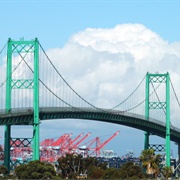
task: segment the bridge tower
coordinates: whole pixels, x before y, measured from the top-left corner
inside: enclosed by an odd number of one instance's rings
[[[33,125],[33,133],[32,137],[33,145],[33,160],[39,160],[39,46],[38,39],[33,40],[29,41],[26,41],[22,39],[18,41],[15,41],[9,38],[8,42],[7,57],[7,62],[6,83],[6,111],[10,112],[12,107],[12,90],[14,89],[18,90],[19,89],[33,89],[33,110],[34,114],[33,121],[32,127]],[[25,53],[26,55],[30,53],[33,54],[34,67],[33,68],[33,78],[31,79],[13,79],[12,73],[12,60],[13,54],[18,54],[23,60],[23,56],[21,54],[21,53]],[[11,125],[5,125],[4,144],[4,153],[5,157],[4,160],[4,164],[10,171],[10,149],[12,140],[11,135]]]
[[[166,120],[166,132],[165,136],[166,140],[165,146],[166,156],[166,166],[170,167],[170,80],[169,73],[163,74],[153,74],[147,73],[146,76],[146,92],[145,111],[145,115],[148,121],[149,117],[150,110],[161,109],[165,112]],[[153,83],[165,83],[166,91],[165,98],[165,102],[156,101],[156,102],[150,100],[150,84],[153,85]],[[149,132],[145,132],[144,149],[148,149],[149,147],[149,137],[150,133]]]

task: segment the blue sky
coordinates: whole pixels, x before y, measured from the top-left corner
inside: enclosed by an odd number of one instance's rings
[[[37,1],[20,1],[0,0],[0,18],[1,22],[0,29],[0,48],[4,45],[9,37],[17,40],[22,37],[27,40],[37,37],[45,50],[57,48],[61,48],[60,52],[67,47],[64,46],[69,44],[69,41],[77,43],[79,42],[73,39],[74,35],[81,40],[84,40],[77,34],[80,32],[86,32],[85,28],[102,29],[104,30],[113,28],[118,25],[127,24],[141,24],[162,38],[164,42],[168,42],[170,45],[180,41],[180,13],[179,9],[180,5],[180,1],[170,1],[166,0],[158,1],[153,0],[149,1],[142,0],[112,1],[109,0],[105,1],[97,0],[79,1],[60,1],[45,1],[41,0]],[[138,130],[132,131],[136,133],[129,134],[129,128],[123,128],[113,125],[98,123],[102,128],[98,135],[112,134],[119,130],[121,131],[119,137],[121,141],[118,147],[113,147],[116,151],[116,152],[120,150],[120,154],[125,154],[128,149],[133,149],[137,155],[138,155],[143,146],[143,132],[139,132]],[[65,72],[68,79],[74,83],[71,79],[74,75],[67,72]],[[146,72],[150,68],[148,68],[138,75],[141,80]],[[59,134],[52,135],[50,132],[47,136],[57,137]],[[82,133],[76,129],[74,132],[78,134]],[[70,131],[72,127],[67,127],[66,130]],[[158,70],[159,66],[153,69]],[[58,131],[57,127],[53,127],[57,131]],[[135,141],[133,136],[137,136]],[[45,128],[46,124],[41,126]],[[83,131],[89,132],[89,129]],[[83,42],[79,44],[83,46]],[[173,151],[177,152],[177,148]],[[45,132],[43,137],[46,137]],[[170,67],[164,69],[166,70]],[[138,140],[141,141],[137,143]]]
[[[118,24],[127,23],[138,23],[142,24],[159,34],[166,40],[172,42],[177,41],[180,39],[178,35],[180,31],[180,24],[178,23],[180,20],[179,11],[180,1],[159,0],[155,1],[156,0],[141,0],[113,1],[97,0],[88,1],[90,0],[74,1],[76,0],[66,1],[46,1],[42,0],[29,2],[24,0],[18,1],[5,1],[1,0],[0,3],[1,32],[0,36],[1,44],[5,43],[9,37],[16,39],[23,36],[26,39],[30,39],[36,37],[40,40],[41,44],[46,48],[58,47],[64,45],[73,34],[88,27],[97,28],[111,28]]]

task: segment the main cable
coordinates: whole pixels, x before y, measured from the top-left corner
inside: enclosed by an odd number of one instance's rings
[[[11,74],[11,76],[20,65],[23,61],[24,58],[26,57],[27,53],[26,53],[23,58],[21,55],[21,60],[14,69]],[[6,83],[7,79],[7,77],[5,81],[1,83],[0,88]],[[18,54],[20,55],[19,51]]]
[[[176,93],[172,82],[170,78],[170,81],[174,94],[180,108],[180,103]]]
[[[118,107],[127,101],[137,90],[143,82],[146,76],[145,76],[139,84],[135,89],[127,98],[117,105],[110,109],[111,110],[112,110]]]
[[[157,93],[155,88],[154,87],[153,83],[151,81],[151,84],[154,90],[156,96],[160,104],[160,99]],[[166,113],[163,107],[163,111],[166,116]]]
[[[92,107],[98,110],[104,111],[102,110],[104,109],[99,108],[94,105],[93,105],[86,100],[75,91],[69,84],[62,76],[53,64],[48,56],[40,43],[39,44],[40,46],[45,55],[52,66],[56,72],[61,78],[70,89],[82,100]]]
[[[7,45],[7,43],[6,43],[1,50],[0,53],[1,54]]]
[[[144,100],[135,106],[129,109],[125,110],[125,112],[131,111],[132,110],[138,107],[142,104],[148,99],[146,97]],[[156,89],[158,89],[160,85],[160,83],[156,88],[155,90],[154,88],[154,90],[149,96],[149,98],[153,95]]]
[[[66,102],[55,94],[51,89],[50,91],[50,88],[49,88],[45,85],[41,79],[38,80],[45,86],[48,91],[49,89],[49,92],[51,92],[54,96],[67,105],[76,109],[79,109],[75,107]],[[25,60],[19,52],[18,53],[27,66],[28,66],[32,73],[34,73],[34,71],[32,69]]]

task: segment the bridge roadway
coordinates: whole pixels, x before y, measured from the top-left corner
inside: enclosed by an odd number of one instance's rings
[[[148,119],[143,116],[127,112],[114,110],[102,109],[89,108],[67,107],[40,107],[39,109],[39,113],[40,123],[42,120],[61,119],[73,119],[92,120],[123,125],[141,130],[145,131],[149,131],[151,134],[159,136],[165,138],[166,128],[165,123],[162,122],[151,118]],[[11,110],[7,112],[6,110],[0,110],[0,125],[33,125],[33,109],[31,108],[21,108],[17,109],[11,109]],[[177,143],[179,143],[180,139],[180,129],[171,125],[171,141],[173,141]]]

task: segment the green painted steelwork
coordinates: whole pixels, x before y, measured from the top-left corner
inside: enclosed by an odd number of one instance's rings
[[[95,110],[94,108],[75,108],[77,109],[70,107],[40,107],[39,110],[39,115],[40,121],[48,120],[61,119],[74,119],[91,120],[103,122],[119,124],[119,125],[123,125],[134,128],[144,131],[148,131],[150,133],[158,136],[164,138],[166,137],[166,123],[164,123],[155,119],[149,118],[149,120],[144,116],[126,112],[121,111],[104,109],[103,111],[99,110]],[[8,124],[9,125],[32,125],[33,123],[33,118],[34,114],[33,109],[25,108],[23,109],[12,109],[11,112],[0,111],[0,125]],[[171,132],[170,140],[179,143],[180,135],[180,129],[172,125],[170,130]]]
[[[34,116],[33,133],[33,160],[39,160],[39,44],[37,38],[35,39],[34,50]]]
[[[161,109],[165,110],[166,118],[166,135],[165,133],[166,141],[166,166],[170,167],[170,84],[169,73],[163,74],[151,74],[147,73],[146,78],[146,100],[145,115],[147,118],[148,120],[149,116],[149,111],[152,110],[157,109]],[[150,89],[150,84],[154,84],[152,83],[166,83],[166,102],[150,102],[149,98],[150,94],[149,95]],[[147,149],[149,145],[149,134],[147,131],[145,134],[145,138],[144,149]]]
[[[6,77],[7,75],[6,80],[6,109],[8,112],[11,108],[11,91],[12,87],[11,89],[12,74],[12,42],[10,38],[8,41],[7,59],[7,73]]]
[[[7,112],[11,110],[11,93],[12,87],[11,89],[12,73],[12,42],[10,38],[8,41],[7,59],[7,68],[6,81],[7,79],[6,84],[6,110]],[[6,166],[9,171],[10,169],[10,142],[11,130],[11,126],[6,124],[5,127],[5,133],[4,137],[5,135],[4,144],[4,151],[5,157],[4,162],[4,166]]]
[[[163,144],[152,144],[154,145],[149,145],[150,150],[151,149],[154,149],[155,152],[165,152],[165,145]]]
[[[145,116],[148,121],[149,117],[149,73],[147,73],[146,76],[146,93],[145,108]],[[144,149],[148,149],[149,145],[149,132],[145,132],[144,145]]]
[[[56,108],[39,108],[39,45],[37,37],[35,40],[29,41],[19,40],[21,41],[16,41],[9,39],[8,43],[7,62],[7,71],[6,94],[6,108],[4,112],[0,112],[0,125],[5,125],[5,160],[4,164],[9,170],[10,162],[10,151],[11,129],[11,125],[33,125],[33,160],[39,160],[39,120],[61,119],[70,118],[77,119],[94,120],[119,124],[127,126],[146,131],[145,136],[144,148],[147,149],[149,145],[149,136],[151,133],[161,137],[166,138],[166,165],[169,166],[170,162],[170,140],[174,141],[179,143],[180,134],[180,130],[175,127],[170,128],[170,102],[169,79],[169,74],[151,74],[147,73],[146,80],[146,92],[145,113],[145,117],[126,112],[121,111],[109,110],[104,110],[89,108],[58,107]],[[34,53],[34,74],[33,79],[12,79],[12,53]],[[33,109],[19,109],[19,111],[11,108],[11,93],[12,89],[23,89],[34,89],[33,93],[34,97],[33,102]],[[150,83],[166,83],[166,102],[150,102],[149,97],[149,93]],[[149,109],[166,109],[166,124],[154,120],[149,117]]]
[[[170,80],[169,73],[167,73],[166,76],[166,166],[170,167]]]
[[[11,130],[11,126],[9,125],[5,125],[5,131],[4,138],[5,136],[4,141],[4,156],[5,154],[4,162],[4,166],[7,167],[8,171],[10,170],[10,142]]]
[[[16,147],[15,148],[19,147],[17,148],[22,147],[20,148],[24,147],[29,149],[31,147],[32,139],[33,138],[11,138],[11,142],[10,147],[12,148]],[[18,165],[22,164],[27,163],[27,160],[10,159],[10,161],[11,165],[10,170],[14,171],[14,170]]]
[[[11,145],[9,146],[14,147],[30,147],[32,142],[32,138],[11,138]]]
[[[23,79],[21,80],[12,80],[12,88],[15,89],[33,89],[34,87],[34,81],[31,79],[24,79],[26,80]]]
[[[9,113],[9,116],[13,116],[12,113],[11,103],[12,89],[34,89],[33,110],[33,116],[28,118],[25,116],[19,119],[13,118],[13,123],[9,123],[10,120],[6,121],[5,126],[5,153],[5,160],[4,164],[9,170],[10,168],[10,151],[11,129],[11,125],[16,124],[24,124],[25,120],[23,119],[29,119],[28,121],[28,125],[33,125],[33,159],[35,160],[39,160],[39,43],[37,38],[34,40],[28,41],[24,41],[22,38],[20,41],[16,41],[9,39],[8,41],[7,62],[7,66],[6,97],[6,113]],[[13,53],[17,53],[22,59],[29,53],[34,53],[34,78],[32,79],[12,79],[12,57]],[[26,54],[23,58],[21,54],[21,53],[25,53]],[[1,121],[3,121],[2,118]]]
[[[149,105],[149,109],[166,109],[166,102],[150,102]]]
[[[148,72],[149,76],[149,82],[152,83],[166,83],[166,75],[164,74],[149,74]]]

